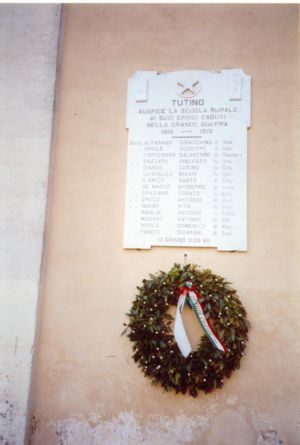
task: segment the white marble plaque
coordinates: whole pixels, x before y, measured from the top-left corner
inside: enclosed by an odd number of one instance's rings
[[[247,129],[250,125],[250,106],[251,78],[240,69],[225,69],[216,72],[194,70],[163,73],[152,71],[138,71],[128,82],[127,122],[128,134],[128,150],[124,242],[124,248],[135,248],[146,249],[152,246],[196,246],[215,247],[221,250],[247,250]]]

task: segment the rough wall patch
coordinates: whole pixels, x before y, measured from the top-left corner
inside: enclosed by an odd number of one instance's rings
[[[187,443],[193,440],[200,438],[203,431],[207,429],[209,425],[209,419],[205,416],[200,416],[189,417],[185,415],[177,416],[174,420],[166,416],[152,416],[142,423],[142,417],[137,416],[132,412],[122,412],[110,420],[102,421],[100,418],[96,426],[92,425],[88,422],[80,419],[72,418],[57,421],[51,423],[63,445],[82,445],[83,443],[107,445],[136,445],[140,444],[147,445],[165,445],[171,443],[174,445],[178,444]]]

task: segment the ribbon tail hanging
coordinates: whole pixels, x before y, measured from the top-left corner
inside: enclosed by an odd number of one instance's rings
[[[210,341],[214,346],[214,347],[223,352],[226,352],[226,349],[217,336],[214,332],[212,327],[209,322],[206,318],[201,304],[198,300],[200,296],[196,291],[195,286],[188,282],[188,286],[184,286],[179,289],[179,295],[176,312],[176,316],[174,324],[174,336],[178,346],[183,356],[186,357],[192,352],[192,348],[186,333],[184,327],[181,315],[187,298],[188,298],[192,308],[196,315],[199,323],[202,328]]]
[[[208,321],[207,321],[205,316],[201,305],[198,300],[196,293],[192,291],[187,292],[189,296],[189,300],[194,311],[201,326],[205,332],[207,336],[213,345],[219,350],[223,352],[226,352],[226,348],[224,346],[213,331]]]
[[[187,293],[182,293],[179,298],[178,300],[176,312],[176,316],[174,324],[174,336],[178,346],[183,356],[186,357],[192,352],[192,349],[188,338],[185,331],[182,319],[181,314],[183,310],[186,299]]]

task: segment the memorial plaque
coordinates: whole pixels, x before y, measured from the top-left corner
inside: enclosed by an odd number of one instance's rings
[[[247,250],[247,129],[250,125],[251,78],[240,69],[226,69],[214,72],[194,70],[163,73],[152,71],[138,71],[128,82],[127,122],[128,134],[128,147],[124,247],[146,249],[152,246],[196,246],[215,247],[221,250]]]

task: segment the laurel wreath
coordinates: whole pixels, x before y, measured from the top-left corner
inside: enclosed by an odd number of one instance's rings
[[[247,314],[236,292],[224,278],[214,274],[208,269],[201,270],[197,265],[190,264],[183,266],[175,264],[168,273],[161,271],[154,275],[150,274],[148,280],[144,279],[142,287],[137,287],[138,292],[128,315],[130,320],[122,334],[127,334],[133,345],[133,359],[143,371],[145,376],[151,378],[153,384],[160,384],[167,391],[173,390],[196,397],[199,391],[210,392],[223,386],[225,378],[229,378],[234,370],[240,368],[240,362],[245,350],[250,323],[247,319]],[[179,287],[187,282],[192,282],[197,288],[206,318],[212,325],[216,334],[226,348],[226,352],[220,351],[213,346],[205,334],[200,340],[198,348],[187,356],[183,357],[175,341],[171,326],[174,318],[168,313],[169,305],[177,305]]]

